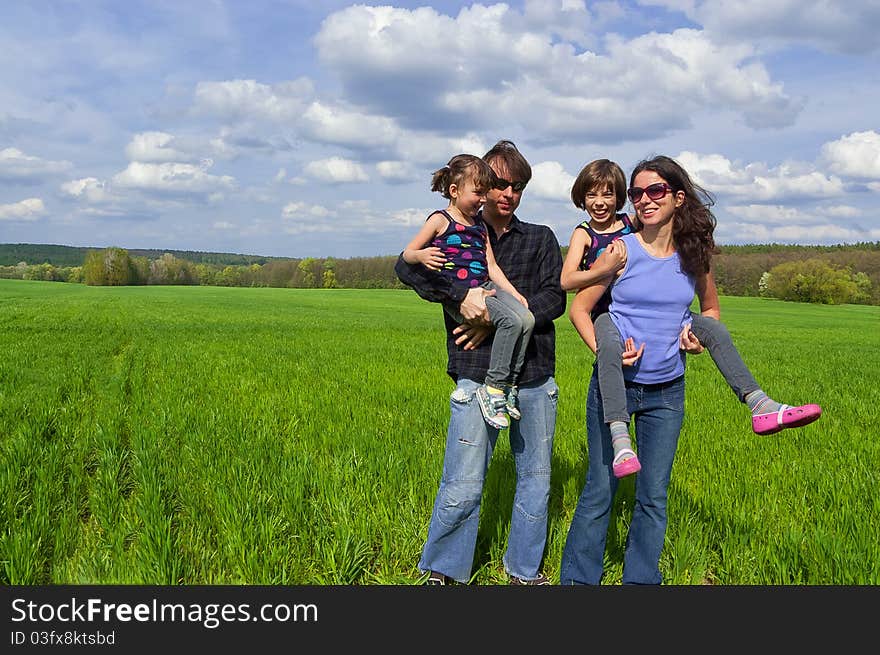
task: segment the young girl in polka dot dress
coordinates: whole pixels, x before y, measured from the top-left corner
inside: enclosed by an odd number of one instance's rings
[[[479,213],[487,191],[494,182],[494,173],[487,163],[473,155],[461,154],[452,158],[446,166],[433,173],[431,190],[440,192],[449,202],[448,208],[431,213],[422,227],[403,252],[403,259],[410,264],[420,263],[437,274],[449,277],[452,283],[469,288],[479,286],[496,292],[485,299],[490,320],[495,327],[489,369],[477,396],[485,420],[492,428],[501,429],[509,426],[508,416],[519,420],[520,414],[516,404],[516,383],[534,326],[534,317],[528,309],[527,300],[514,287],[497,264],[492,251],[487,228]],[[445,306],[445,310],[460,323],[465,319],[454,309]]]

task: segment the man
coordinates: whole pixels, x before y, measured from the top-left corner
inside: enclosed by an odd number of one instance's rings
[[[567,299],[560,285],[562,261],[559,244],[550,227],[521,222],[515,213],[532,172],[529,164],[511,141],[500,141],[483,156],[497,176],[481,211],[498,265],[518,291],[526,297],[536,322],[518,384],[521,418],[510,422],[509,437],[516,468],[516,487],[507,548],[502,561],[512,584],[542,585],[551,583],[540,570],[546,544],[552,449],[555,427],[558,390],[555,380],[555,331],[553,321],[564,313]],[[447,331],[448,373],[457,384],[450,398],[450,417],[441,483],[436,496],[427,537],[418,567],[429,574],[426,584],[467,583],[471,577],[484,479],[499,432],[484,421],[475,393],[487,374],[491,349],[491,326],[485,304],[485,295],[495,293],[479,287],[464,291],[420,264],[407,265],[400,256],[395,267],[398,278],[427,300],[444,303],[458,310],[466,321],[460,325],[443,311]]]

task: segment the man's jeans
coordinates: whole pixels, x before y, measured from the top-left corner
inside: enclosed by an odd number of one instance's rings
[[[475,395],[482,382],[460,378],[450,400],[451,413],[447,437],[442,479],[436,496],[427,537],[418,566],[421,571],[437,571],[463,583],[470,581],[477,535],[483,485],[499,432],[486,424]],[[509,434],[516,471],[516,486],[507,549],[502,560],[508,574],[528,581],[538,577],[546,543],[552,452],[558,396],[558,388],[552,376],[519,386],[519,405],[522,415],[521,420],[511,420]]]
[[[623,578],[623,584],[660,584],[659,558],[664,542],[667,520],[667,490],[684,414],[684,376],[667,383],[650,385],[628,383],[626,391],[628,410],[634,417],[638,457],[642,467],[636,478],[635,502],[625,548]],[[612,503],[619,481],[612,473],[613,451],[610,430],[604,419],[596,372],[594,368],[587,397],[587,433],[589,462],[586,482],[576,508],[564,548],[560,574],[561,584],[599,584],[603,571],[603,562]]]

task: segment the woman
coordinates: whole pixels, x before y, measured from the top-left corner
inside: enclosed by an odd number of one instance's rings
[[[686,171],[670,157],[660,156],[639,163],[631,173],[628,194],[643,228],[618,240],[625,248],[626,264],[612,278],[581,290],[583,310],[570,316],[583,341],[596,353],[596,341],[590,311],[612,281],[609,314],[624,341],[623,358],[633,358],[634,365],[624,367],[628,409],[633,418],[641,470],[636,481],[635,503],[625,549],[623,584],[661,584],[659,561],[667,524],[667,490],[684,414],[684,388],[685,352],[700,352],[702,347],[689,330],[691,301],[697,293],[702,314],[719,319],[717,292],[710,271],[711,256],[716,250],[713,237],[716,220],[710,208],[714,201],[708,193],[692,181]],[[612,474],[613,450],[609,426],[605,423],[595,367],[587,397],[587,422],[589,469],[564,548],[560,576],[561,584],[599,584],[602,576],[607,530],[618,479]]]

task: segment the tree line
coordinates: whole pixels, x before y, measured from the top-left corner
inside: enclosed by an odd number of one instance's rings
[[[344,258],[275,258],[209,253],[134,251],[113,247],[102,249],[81,249],[83,258],[78,265],[57,265],[48,261],[37,264],[21,260],[14,265],[0,265],[0,277],[7,278],[68,282],[102,286],[143,285],[193,285],[300,288],[404,288],[393,272],[396,256]],[[880,242],[839,246],[790,246],[776,245],[722,246],[714,261],[715,278],[721,294],[739,296],[763,296],[795,301],[834,304],[850,303],[880,305]],[[16,244],[15,254],[28,255],[22,244]],[[0,255],[4,254],[4,245],[0,245]]]

